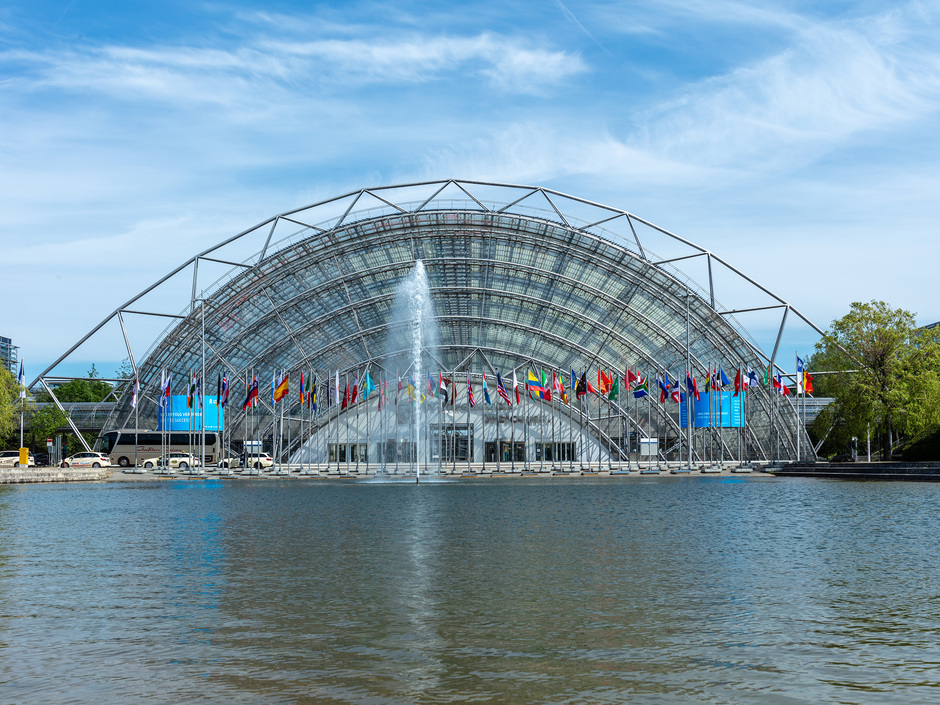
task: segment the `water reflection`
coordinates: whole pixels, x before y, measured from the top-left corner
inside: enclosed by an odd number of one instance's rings
[[[231,702],[828,702],[911,702],[935,699],[939,592],[934,486],[779,480],[663,477],[643,483],[605,480],[381,485],[316,481],[212,482],[0,488],[0,690],[8,701],[80,702],[92,699]]]

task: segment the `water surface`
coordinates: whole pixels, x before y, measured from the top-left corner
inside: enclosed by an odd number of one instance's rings
[[[940,597],[938,485],[913,483],[869,483],[767,478],[658,478],[470,481],[421,485],[310,480],[200,481],[0,487],[0,702],[307,703],[726,703],[911,703],[940,701]]]

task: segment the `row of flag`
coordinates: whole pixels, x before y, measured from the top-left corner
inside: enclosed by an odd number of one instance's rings
[[[637,399],[653,395],[657,391],[660,404],[670,400],[679,403],[684,399],[684,392],[699,401],[701,392],[693,372],[685,371],[684,391],[678,377],[665,370],[655,372],[655,383],[637,371],[627,368],[622,375],[598,368],[596,388],[585,371],[579,375],[571,370],[566,384],[564,373],[552,370],[550,378],[543,368],[538,374],[529,369],[521,387],[530,399],[551,402],[555,397],[565,404],[571,403],[570,391],[578,400],[590,393],[616,402],[623,391]],[[368,372],[362,378],[345,376],[342,388],[339,371],[335,373],[333,385],[322,385],[319,376],[299,371],[298,399],[301,405],[318,409],[318,389],[322,389],[326,407],[338,402],[343,410],[377,392],[379,411],[388,405],[390,382],[395,392],[393,404],[398,405],[401,396],[424,403],[428,398],[440,398],[443,404],[455,404],[457,394],[448,390],[454,383],[439,372],[435,383],[429,371],[425,390],[420,391],[413,377],[403,381],[399,373],[395,390],[395,380],[382,380],[377,385]],[[749,367],[737,369],[732,383],[720,365],[717,370],[705,372],[703,392],[732,390],[734,397],[751,387],[760,387],[757,373]],[[274,405],[289,397],[290,373],[275,370],[271,375],[271,401]],[[509,406],[522,403],[515,369],[512,374],[512,395],[508,390],[500,373],[496,372],[496,394]],[[245,398],[241,406],[243,411],[259,404],[259,383],[253,371],[245,376]],[[193,371],[187,386],[187,408],[202,407],[202,379]],[[797,393],[812,393],[812,376],[806,371],[803,361],[797,356]],[[229,400],[230,389],[227,374],[218,373],[215,404],[225,408]],[[165,405],[171,393],[172,383],[170,374],[162,370],[160,405]],[[772,386],[783,396],[791,392],[779,374],[772,379]],[[483,402],[492,404],[485,371],[482,376]],[[476,402],[468,371],[466,378],[468,403],[472,408]],[[139,393],[139,383],[136,375],[133,382],[131,405],[136,406]]]

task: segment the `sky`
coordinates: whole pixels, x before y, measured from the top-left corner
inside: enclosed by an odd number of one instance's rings
[[[194,254],[275,214],[365,187],[450,178],[539,185],[630,211],[716,253],[791,304],[823,330],[855,301],[882,300],[915,313],[920,325],[940,320],[935,271],[940,240],[940,2],[738,2],[726,0],[479,2],[160,2],[22,0],[0,4],[0,247],[6,267],[0,333],[14,340],[32,378],[122,303]],[[102,345],[60,372],[81,375],[92,362],[107,376],[127,353]],[[818,336],[806,326],[792,344],[809,353]],[[772,347],[775,329],[758,327],[754,337]]]

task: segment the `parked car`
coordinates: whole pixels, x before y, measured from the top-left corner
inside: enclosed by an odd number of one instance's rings
[[[220,458],[217,464],[217,467],[222,468],[231,468],[233,469],[241,467],[241,459],[238,457],[230,457],[226,458]]]
[[[0,467],[19,467],[19,450],[1,451],[0,454]],[[35,457],[31,454],[28,455],[28,466],[36,466]]]
[[[245,457],[243,461],[243,465],[248,468],[263,469],[272,467],[274,463],[273,459],[266,451],[261,453],[253,453]]]
[[[157,467],[185,470],[190,467],[198,467],[200,463],[198,458],[188,453],[174,452],[164,456],[146,459],[142,463],[144,468],[149,469]]]
[[[35,456],[35,462],[37,466],[44,467],[48,466],[50,458],[48,453],[42,452],[44,453],[37,453]]]
[[[65,468],[74,467],[90,467],[95,468],[110,467],[111,463],[108,454],[91,451],[93,452],[81,452],[68,457],[63,460],[61,466]]]

